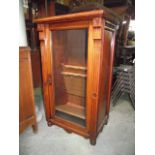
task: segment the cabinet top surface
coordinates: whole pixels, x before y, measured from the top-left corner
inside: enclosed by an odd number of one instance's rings
[[[33,22],[38,23],[48,23],[63,22],[73,21],[86,20],[92,19],[96,17],[104,18],[103,17],[110,19],[115,22],[115,23],[119,21],[119,19],[116,15],[111,13],[112,12],[107,12],[107,9],[106,11],[104,10],[95,10],[93,11],[87,11],[78,13],[74,13],[62,15],[54,16],[47,17],[35,19],[34,18]]]

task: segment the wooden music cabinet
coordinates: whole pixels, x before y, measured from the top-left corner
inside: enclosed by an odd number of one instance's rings
[[[112,78],[112,71],[114,55],[115,38],[116,28],[118,23],[115,16],[104,10],[98,10],[94,11],[90,11],[79,13],[42,18],[33,20],[38,24],[37,28],[39,32],[39,36],[41,51],[43,86],[45,109],[48,126],[57,125],[63,128],[67,131],[76,133],[90,139],[91,144],[95,145],[97,136],[107,122],[109,116],[110,98]]]

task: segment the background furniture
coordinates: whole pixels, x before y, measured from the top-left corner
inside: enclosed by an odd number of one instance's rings
[[[129,96],[131,100],[133,108],[135,108],[135,70],[134,66],[124,65],[120,65],[122,66],[117,67],[117,77],[112,89],[111,100],[113,103],[114,106],[117,102],[119,98],[122,94],[123,93],[127,93]]]
[[[112,71],[114,55],[115,38],[116,28],[118,23],[117,16],[114,15],[105,10],[97,10],[93,11],[50,17],[42,18],[33,20],[38,23],[38,27],[41,51],[42,70],[43,84],[44,98],[46,117],[49,127],[53,124],[60,126],[69,132],[73,132],[90,139],[91,144],[96,144],[96,138],[100,131],[102,131],[103,127],[107,122],[109,115],[111,86],[112,78]]]
[[[31,65],[30,52],[30,48],[26,47],[20,47],[19,50],[19,131],[20,133],[24,131],[28,126],[32,126],[33,130],[33,131],[37,131],[37,127],[35,109],[34,98],[33,85],[32,74]]]
[[[120,62],[117,64],[121,65],[120,64],[126,65],[130,65],[133,63],[131,63],[135,58],[135,46],[119,46],[119,56],[117,61]]]
[[[40,48],[37,29],[36,26],[36,24],[31,21],[35,18],[39,18],[48,16],[52,16],[61,14],[65,14],[68,13],[69,9],[67,6],[57,3],[52,0],[36,0],[38,1],[32,0],[28,0],[27,2],[27,6],[25,9],[25,18],[27,37],[28,41],[28,45],[31,49],[31,56],[32,68],[33,80],[34,88],[42,87],[41,67]]]

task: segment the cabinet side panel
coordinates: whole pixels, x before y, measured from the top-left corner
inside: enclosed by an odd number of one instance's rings
[[[116,31],[112,32],[109,32],[110,34],[111,39],[110,46],[109,63],[108,61],[109,70],[107,80],[108,78],[107,86],[108,84],[107,88],[106,99],[106,113],[107,117],[109,117],[110,105],[111,89],[112,84],[113,72],[114,57],[115,53],[115,43]]]
[[[25,128],[31,125],[34,125],[36,128],[36,117],[35,108],[34,97],[33,86],[32,75],[31,64],[30,53],[30,49],[26,47],[24,48],[24,47],[19,49],[19,129],[20,133],[24,131]]]
[[[101,65],[100,76],[100,84],[99,99],[98,116],[98,129],[103,126],[104,122],[106,118],[106,110],[107,100],[108,88],[108,84],[110,79],[109,78],[110,64],[109,66],[110,62],[110,58],[111,44],[112,32],[106,30],[104,31],[103,48],[103,52]]]

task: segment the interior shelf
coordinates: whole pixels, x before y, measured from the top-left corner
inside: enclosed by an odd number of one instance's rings
[[[84,66],[80,66],[70,65],[66,65],[62,63],[62,66],[65,68],[77,69],[82,70],[86,70],[88,69]]]
[[[56,110],[70,115],[83,119],[87,119],[85,117],[85,111],[84,107],[80,106],[76,106],[72,104],[68,103],[67,104],[59,105],[56,106]]]
[[[65,75],[72,76],[85,78],[86,76],[86,74],[75,73],[69,72],[61,72],[62,75]]]

